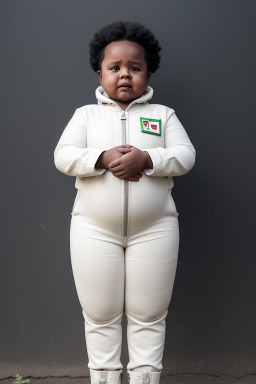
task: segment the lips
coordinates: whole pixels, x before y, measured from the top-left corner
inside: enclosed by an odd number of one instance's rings
[[[131,85],[128,83],[123,83],[119,85],[119,88],[131,88]]]

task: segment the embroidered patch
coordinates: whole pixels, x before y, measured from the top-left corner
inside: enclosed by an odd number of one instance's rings
[[[141,127],[141,132],[152,134],[156,135],[161,136],[161,120],[156,119],[152,119],[140,117]]]

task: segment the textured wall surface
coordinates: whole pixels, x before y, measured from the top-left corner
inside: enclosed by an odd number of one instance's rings
[[[147,0],[123,2],[115,0],[102,1],[82,0],[2,0],[0,4],[1,24],[1,151],[1,255],[0,378],[19,373],[23,375],[88,375],[82,316],[74,285],[69,255],[69,234],[70,214],[75,194],[74,179],[58,172],[53,165],[53,151],[61,133],[77,107],[95,102],[94,91],[99,81],[88,65],[88,43],[94,32],[107,23],[121,19],[141,22],[153,30],[162,45],[162,66],[152,77],[150,84],[155,90],[154,102],[173,107],[197,149],[197,165],[188,175],[175,179],[174,197],[180,216],[181,240],[179,261],[173,297],[167,320],[167,330],[163,374],[186,373],[225,373],[237,376],[256,371],[256,321],[255,242],[255,125],[256,35],[255,20],[256,2],[248,0],[181,0],[159,1]],[[128,362],[124,328],[123,363]]]

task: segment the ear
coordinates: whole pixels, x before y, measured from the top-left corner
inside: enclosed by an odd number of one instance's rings
[[[102,81],[102,75],[100,70],[97,70],[97,72],[100,82]]]
[[[147,80],[148,82],[151,76],[151,72],[149,70],[147,73]]]

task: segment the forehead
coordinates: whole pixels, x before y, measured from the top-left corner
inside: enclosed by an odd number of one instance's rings
[[[145,51],[143,47],[139,44],[138,43],[124,40],[125,41],[116,41],[112,42],[106,46],[104,55],[104,59],[113,61],[117,61],[121,59],[123,60],[138,61],[145,61]]]

